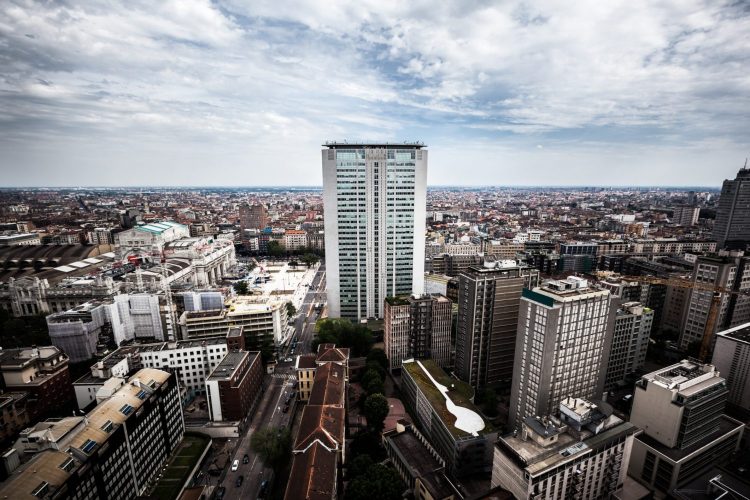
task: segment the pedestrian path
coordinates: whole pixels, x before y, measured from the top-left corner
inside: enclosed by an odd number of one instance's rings
[[[273,373],[271,376],[278,379],[291,380],[296,380],[296,375],[287,373]]]

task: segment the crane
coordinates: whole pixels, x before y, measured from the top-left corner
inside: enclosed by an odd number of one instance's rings
[[[675,277],[664,278],[652,276],[621,276],[622,280],[629,281],[644,282],[650,284],[659,284],[679,288],[712,293],[711,302],[705,325],[700,347],[699,358],[702,362],[707,362],[712,350],[713,338],[722,302],[725,296],[731,295],[740,296],[750,296],[750,290],[734,290],[708,283],[696,282],[689,278]]]

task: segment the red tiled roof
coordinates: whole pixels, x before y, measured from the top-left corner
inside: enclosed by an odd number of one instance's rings
[[[337,455],[335,451],[329,451],[321,444],[314,442],[306,451],[295,453],[292,464],[291,472],[285,496],[287,500],[316,500],[333,499],[336,495]]]

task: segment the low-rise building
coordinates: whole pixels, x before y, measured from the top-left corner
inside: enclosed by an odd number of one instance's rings
[[[492,444],[495,440],[497,433],[490,423],[485,421],[471,401],[475,392],[470,385],[449,376],[432,360],[405,360],[402,365],[402,390],[404,401],[415,413],[420,428],[427,439],[445,462],[448,475],[452,477],[460,477],[477,473],[490,472],[492,468]]]
[[[27,406],[29,393],[20,391],[15,391],[11,392],[5,392],[0,394],[0,444],[15,436],[17,432],[26,427],[30,423],[29,413]]]
[[[583,498],[612,498],[623,489],[627,473],[627,466],[635,436],[640,431],[633,425],[613,415],[611,407],[605,403],[595,404],[585,400],[571,397],[560,402],[559,414],[545,417],[530,416],[524,418],[520,436],[513,435],[500,438],[495,446],[491,484],[493,488],[499,486],[511,492],[517,498],[552,499]]]
[[[263,370],[260,352],[237,351],[228,353],[214,369],[206,379],[205,385],[210,417],[212,421],[241,421],[247,416],[255,400],[261,391],[263,379]]]
[[[295,365],[295,370],[297,374],[298,388],[298,396],[300,401],[308,401],[312,390],[316,371],[318,367],[326,363],[334,363],[343,367],[345,380],[348,381],[349,377],[349,360],[350,350],[347,348],[338,348],[333,344],[319,344],[317,354],[308,354],[296,356]]]

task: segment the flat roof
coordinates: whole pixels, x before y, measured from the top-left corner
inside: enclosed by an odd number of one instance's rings
[[[649,436],[645,432],[635,437],[651,448],[673,461],[677,462],[684,459],[701,448],[711,443],[724,437],[740,428],[744,427],[744,424],[725,415],[721,415],[718,421],[718,428],[694,444],[684,449],[672,448],[664,445]]]
[[[206,380],[227,380],[231,378],[237,368],[245,358],[250,356],[252,353],[245,351],[236,351],[227,353],[220,363],[219,363]]]
[[[725,337],[746,344],[750,344],[750,323],[746,323],[736,327],[717,333],[718,336]]]
[[[321,145],[330,149],[345,149],[368,148],[408,149],[420,149],[427,146],[424,143],[416,141],[412,142],[404,142],[400,143],[396,142],[351,142],[325,141],[327,143]]]

